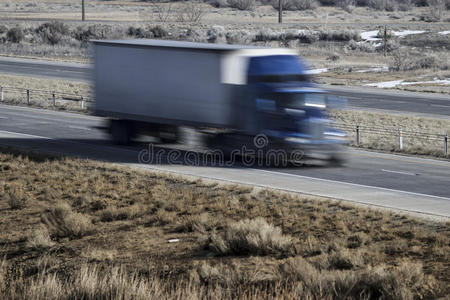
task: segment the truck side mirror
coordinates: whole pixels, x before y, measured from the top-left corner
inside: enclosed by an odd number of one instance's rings
[[[334,109],[344,109],[347,105],[347,99],[343,97],[331,96],[327,96],[327,105],[326,103],[327,108]]]

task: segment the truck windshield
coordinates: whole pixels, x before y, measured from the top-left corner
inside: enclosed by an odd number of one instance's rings
[[[279,107],[295,109],[300,109],[306,106],[310,106],[322,108],[325,108],[326,104],[326,95],[321,93],[279,93],[275,95],[277,104]]]

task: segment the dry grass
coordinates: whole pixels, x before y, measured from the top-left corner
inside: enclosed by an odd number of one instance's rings
[[[373,112],[364,112],[352,110],[336,110],[331,113],[333,119],[339,123],[352,124],[352,130],[347,130],[350,135],[350,144],[356,147],[356,125],[360,125],[360,147],[377,150],[401,152],[442,157],[446,157],[444,151],[444,134],[450,134],[450,121],[445,119],[439,119],[404,115]],[[398,130],[401,128],[403,132],[403,150],[399,150],[399,143]],[[440,136],[428,136],[425,134],[432,134]],[[412,135],[407,132],[416,133]]]
[[[51,232],[52,236],[59,238],[69,237],[70,238],[80,238],[93,232],[93,227],[90,218],[87,216],[79,213],[73,212],[71,208],[68,204],[64,202],[60,202],[53,207],[49,209],[49,211],[42,215],[42,222],[48,227]]]
[[[41,227],[34,231],[28,238],[27,242],[27,246],[29,249],[33,249],[37,250],[42,249],[46,249],[52,247],[55,243],[51,240],[50,235],[47,228],[43,227]]]
[[[290,236],[283,235],[281,228],[269,224],[262,218],[258,218],[251,220],[246,219],[229,224],[222,235],[212,233],[209,237],[209,242],[207,247],[219,255],[263,255],[286,256],[295,255],[295,249]]]
[[[28,200],[28,195],[26,195],[25,186],[24,188],[24,183],[20,181],[19,181],[4,187],[6,201],[11,209],[15,210],[19,210],[25,208]]]
[[[52,108],[52,93],[55,92],[56,100],[56,109],[71,110],[76,111],[81,109],[81,105],[78,101],[64,100],[64,98],[78,99],[81,96],[85,97],[85,101],[91,101],[91,87],[89,83],[72,81],[30,77],[26,76],[6,75],[0,75],[0,84],[3,88],[4,102],[12,104],[25,105],[27,102],[27,95],[26,90],[30,89],[30,105],[39,107],[48,108]],[[84,107],[88,107],[88,103],[86,103]]]
[[[218,299],[258,299],[267,297],[297,299],[368,299],[372,298],[411,299],[442,297],[449,294],[450,223],[436,223],[378,210],[372,210],[316,198],[234,185],[211,184],[200,181],[95,162],[2,150],[0,157],[1,178],[0,199],[5,199],[9,187],[19,182],[28,200],[25,208],[13,211],[5,201],[0,201],[0,256],[4,258],[0,264],[0,297],[22,299],[146,299],[162,298],[195,299],[203,298]],[[230,250],[213,252],[214,248],[205,247],[205,237],[218,236]],[[43,225],[49,232],[35,233]],[[115,214],[125,208],[131,213]],[[113,217],[104,219],[108,210]]]

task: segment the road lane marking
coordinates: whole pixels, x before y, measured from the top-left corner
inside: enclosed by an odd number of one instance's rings
[[[67,127],[74,129],[86,130],[90,131],[93,129],[86,127],[80,126],[76,126],[70,125]]]
[[[406,175],[412,176],[416,176],[418,174],[414,173],[401,171],[389,170],[385,169],[381,169],[381,171],[391,173]]]
[[[431,104],[431,106],[437,107],[441,107],[450,108],[450,105],[443,105],[435,104]]]
[[[446,167],[442,165],[448,165],[450,168],[450,161],[429,158],[415,157],[411,156],[403,155],[388,153],[377,152],[364,150],[349,149],[349,152],[353,152],[360,156],[367,157],[374,157],[392,160],[401,161],[408,163],[417,163],[417,161],[421,163],[425,163],[431,165],[436,165],[440,167]]]
[[[427,197],[443,200],[450,201],[450,198],[426,194],[412,192],[406,191],[387,188],[360,184],[346,182],[320,178],[316,177],[312,177],[301,175],[286,173],[274,171],[255,169],[251,169],[257,171],[274,174],[278,175],[282,175],[292,177],[296,177],[302,179],[310,179],[337,184],[341,184],[358,187],[374,189],[377,189],[385,191],[401,193],[412,195],[414,196]]]

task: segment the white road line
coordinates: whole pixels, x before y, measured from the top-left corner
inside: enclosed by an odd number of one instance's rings
[[[441,107],[450,108],[450,106],[448,105],[443,105],[435,104],[431,104],[431,106],[437,107]]]
[[[412,176],[416,176],[418,174],[414,173],[401,171],[389,170],[385,169],[381,169],[381,171],[391,173],[406,175]]]
[[[437,164],[435,165],[441,166],[450,167],[450,162],[445,160],[429,158],[417,157],[407,155],[397,154],[385,153],[366,150],[360,149],[348,149],[349,153],[352,152],[358,153],[355,155],[365,156],[369,156],[366,154],[370,154],[375,157],[380,158],[394,160],[400,160],[408,163],[412,161],[414,164],[414,161],[418,161],[422,163]]]
[[[319,178],[300,175],[272,171],[255,169],[251,169],[257,171],[279,175],[282,175],[291,177],[295,177],[303,179],[317,180],[319,181],[346,185],[366,188],[375,189],[392,192],[402,193],[417,196],[425,197],[429,197],[437,199],[450,201],[450,198],[426,194],[417,193],[413,192],[406,191],[387,188],[358,184],[345,182],[326,179]]]
[[[52,140],[56,140],[56,139],[48,137],[41,136],[28,134],[15,132],[0,130],[0,134],[13,134],[26,137],[41,139]]]
[[[87,127],[77,126],[70,125],[67,127],[74,129],[86,130],[91,131],[92,129]]]

